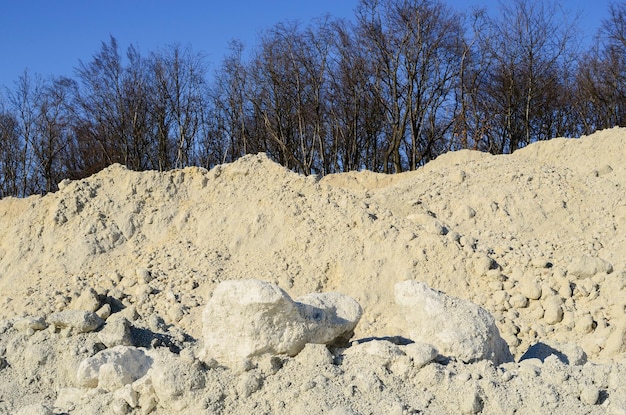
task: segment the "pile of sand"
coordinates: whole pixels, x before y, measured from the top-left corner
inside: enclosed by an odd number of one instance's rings
[[[423,413],[626,413],[626,130],[616,128],[578,139],[557,139],[531,145],[511,155],[497,156],[468,151],[448,153],[415,172],[389,176],[362,171],[319,178],[296,175],[259,154],[208,170],[193,168],[168,172],[132,172],[116,164],[87,179],[62,183],[53,195],[0,200],[0,414],[27,413],[84,414],[205,413],[400,414]],[[228,368],[202,360],[202,309],[220,282],[252,278],[276,284],[295,298],[313,292],[337,292],[355,299],[363,309],[350,348],[308,344],[297,356],[275,355]],[[437,290],[481,306],[491,314],[515,361],[501,363],[484,360],[467,363],[441,353],[423,360],[407,323],[406,310],[395,303],[394,286],[405,280],[418,280]],[[107,349],[124,365],[108,364],[99,381],[77,372]],[[127,363],[137,370],[124,373]]]

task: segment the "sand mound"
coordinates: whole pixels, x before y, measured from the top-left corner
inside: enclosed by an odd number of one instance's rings
[[[116,164],[85,180],[62,182],[57,193],[0,202],[0,414],[18,413],[173,413],[428,413],[625,413],[626,397],[626,130],[617,128],[578,139],[557,139],[531,145],[511,155],[497,156],[468,151],[447,153],[415,172],[390,176],[363,171],[316,178],[296,175],[259,154],[208,170],[193,168],[168,172],[134,172]],[[308,344],[296,356],[270,354],[227,368],[201,360],[203,308],[221,281],[256,279],[275,284],[294,298],[311,293],[337,292],[354,299],[363,309],[350,348]],[[394,286],[414,279],[450,296],[478,305],[491,315],[514,360],[498,364],[486,359],[465,363],[412,336],[416,327],[407,327],[406,308],[395,303]],[[93,388],[76,378],[79,369],[117,350],[122,363],[95,365],[108,388]],[[121,373],[134,355],[142,355],[141,372]],[[419,315],[408,320],[419,325]]]

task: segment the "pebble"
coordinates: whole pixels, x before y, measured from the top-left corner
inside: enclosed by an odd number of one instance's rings
[[[96,313],[101,319],[106,320],[111,314],[111,308],[110,304],[106,303],[96,311]]]
[[[152,281],[153,277],[151,273],[148,269],[144,268],[137,268],[135,272],[135,274],[139,283],[142,283],[146,284]]]
[[[13,326],[14,328],[21,331],[32,330],[44,330],[47,326],[44,317],[25,317],[14,321]]]
[[[583,387],[580,393],[580,399],[584,404],[589,405],[595,405],[598,401],[600,392],[598,388],[592,385],[588,385]]]
[[[73,310],[83,310],[87,311],[94,312],[100,308],[102,303],[101,302],[98,294],[95,289],[89,287],[83,290],[79,296],[71,302],[70,307]]]
[[[534,300],[538,300],[542,295],[542,289],[538,284],[534,283],[527,283],[522,285],[520,288],[521,293],[529,299]]]
[[[556,324],[562,321],[563,317],[563,310],[560,304],[555,300],[549,300],[544,307],[544,314],[543,318],[546,323],[551,325]]]
[[[55,327],[65,329],[74,329],[81,333],[85,333],[93,331],[101,327],[105,323],[96,313],[92,312],[76,310],[68,310],[54,313],[48,316],[48,322]]]
[[[465,394],[462,398],[460,403],[460,407],[461,413],[466,414],[476,414],[480,412],[483,408],[483,402],[478,392],[474,386],[472,390]]]
[[[528,307],[529,301],[529,299],[525,296],[521,294],[517,294],[512,296],[511,296],[509,300],[509,304],[514,308],[524,308]]]
[[[590,333],[593,331],[594,327],[594,321],[591,315],[589,314],[584,314],[584,315],[578,318],[577,319],[575,325],[576,330],[581,333],[585,334]]]

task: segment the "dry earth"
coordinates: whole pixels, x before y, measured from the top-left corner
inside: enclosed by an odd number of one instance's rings
[[[0,414],[200,414],[442,414],[453,413],[516,414],[626,414],[626,130],[616,128],[578,139],[556,139],[531,145],[511,155],[497,156],[468,151],[447,153],[417,171],[391,176],[364,172],[330,175],[321,179],[294,174],[259,154],[208,170],[196,168],[167,172],[132,172],[116,164],[85,180],[63,182],[55,194],[0,200]],[[211,350],[204,350],[202,315],[205,304],[222,281],[252,279],[274,283],[295,299],[309,293],[339,292],[359,302],[363,312],[350,345],[307,344],[298,355],[264,354],[228,366],[210,358]],[[513,358],[503,363],[485,358],[467,362],[424,342],[413,342],[417,326],[433,321],[456,321],[455,316],[430,316],[395,303],[395,284],[414,279],[449,295],[479,305],[491,314]],[[233,321],[226,308],[224,321]]]

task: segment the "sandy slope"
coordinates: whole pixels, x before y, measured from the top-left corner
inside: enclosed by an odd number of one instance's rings
[[[64,183],[55,195],[0,200],[0,413],[10,413],[35,401],[58,413],[136,413],[181,411],[191,413],[539,413],[626,413],[626,162],[626,129],[613,129],[575,140],[560,139],[534,144],[511,155],[495,156],[467,151],[446,154],[417,171],[392,176],[363,172],[332,175],[320,179],[293,174],[259,154],[208,171],[194,168],[164,173],[129,171],[117,164],[85,180]],[[409,330],[392,297],[396,283],[414,278],[448,294],[473,301],[492,313],[517,362],[533,344],[548,344],[559,357],[496,366],[487,361],[468,365],[442,358],[418,368],[394,342],[370,341],[378,352],[327,350],[313,345],[294,358],[280,357],[280,365],[261,363],[242,372],[204,366],[194,357],[201,345],[201,309],[220,280],[255,278],[275,283],[295,297],[310,292],[336,291],[354,297],[364,309],[354,339],[407,338]],[[77,364],[102,348],[97,332],[79,334],[56,328],[43,320],[58,310],[91,308],[107,318],[107,307],[128,318],[136,329],[134,344],[161,353],[170,381],[184,386],[174,394],[142,385],[132,387],[138,403],[102,389],[74,388]],[[172,373],[191,371],[194,366],[196,381],[176,379]],[[39,316],[43,324],[31,324]]]

